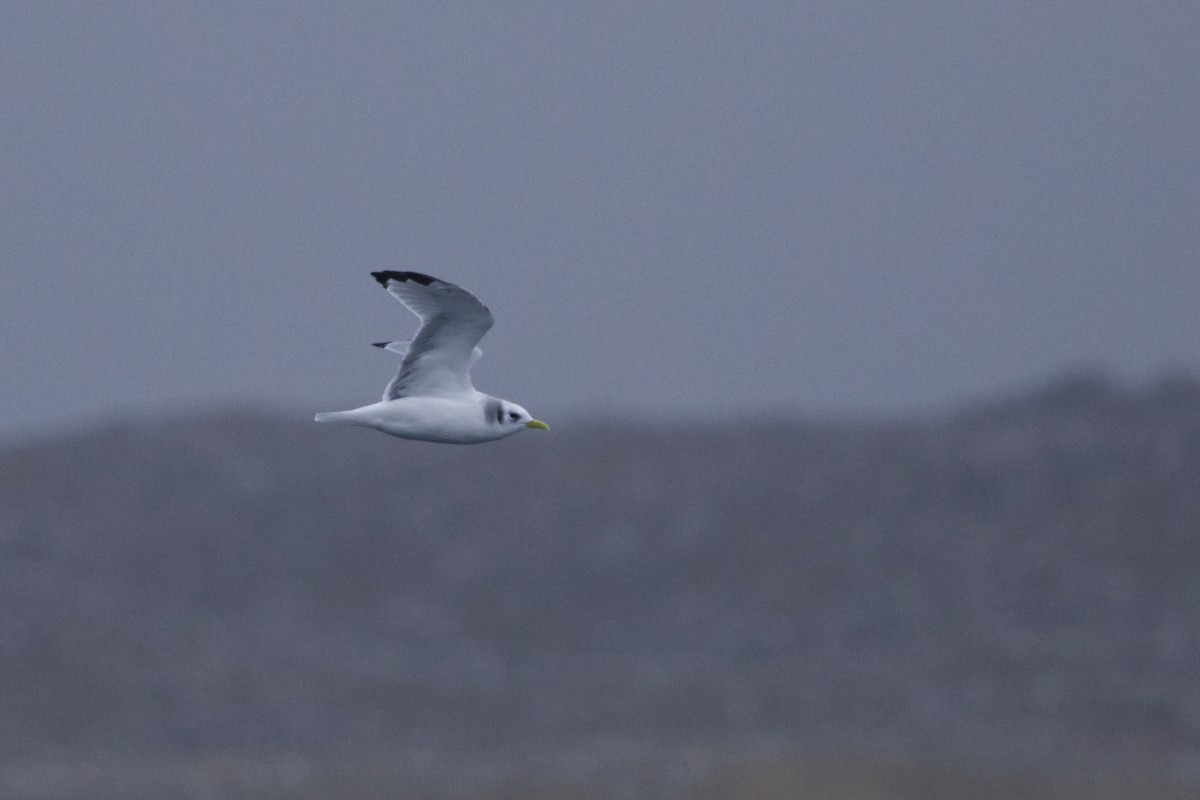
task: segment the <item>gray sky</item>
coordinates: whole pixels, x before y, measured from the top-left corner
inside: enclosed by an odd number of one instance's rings
[[[845,411],[922,408],[1023,383],[1083,362],[1137,379],[1169,366],[1200,367],[1200,3],[1176,2],[445,3],[29,2],[0,6],[0,358],[6,379],[0,401],[0,433],[13,436],[130,412],[261,401],[308,412],[376,400],[395,365],[369,342],[410,333],[414,323],[367,275],[373,269],[418,269],[466,286],[497,316],[475,383],[551,421],[597,407],[616,413],[746,414],[760,408]]]

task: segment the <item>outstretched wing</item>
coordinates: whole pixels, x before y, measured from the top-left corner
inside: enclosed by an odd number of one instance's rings
[[[385,390],[384,399],[391,400],[409,396],[450,396],[474,391],[468,372],[475,359],[476,345],[493,325],[493,318],[489,310],[471,293],[453,284],[415,272],[382,271],[372,273],[373,277],[408,308],[420,318],[421,326],[405,351],[398,373]]]
[[[397,340],[389,342],[379,342],[373,343],[373,346],[395,353],[402,357],[406,355],[413,340]],[[473,366],[483,355],[482,351],[479,347],[475,347],[472,352],[469,367]]]

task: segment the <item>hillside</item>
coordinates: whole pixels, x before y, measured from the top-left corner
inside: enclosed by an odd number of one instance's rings
[[[344,796],[376,796],[369,779],[479,796],[509,782],[596,788],[599,796],[676,796],[729,760],[840,752],[1004,772],[1066,777],[1095,772],[1200,782],[1200,386],[1185,378],[1128,391],[1093,378],[1077,378],[933,419],[878,423],[760,420],[665,428],[589,423],[473,448],[403,442],[363,431],[242,412],[119,425],[0,451],[0,794],[6,797],[96,796],[103,780],[115,796],[209,796],[188,786],[221,786],[218,796],[295,797],[340,769],[364,782]]]

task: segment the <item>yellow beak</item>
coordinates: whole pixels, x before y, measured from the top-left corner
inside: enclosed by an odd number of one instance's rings
[[[530,421],[526,423],[526,427],[536,429],[545,430],[549,431],[549,426],[544,422],[536,419]]]

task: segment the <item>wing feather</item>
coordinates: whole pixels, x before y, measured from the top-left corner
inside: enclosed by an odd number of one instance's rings
[[[468,371],[477,358],[477,344],[492,326],[494,320],[489,310],[471,293],[453,284],[415,272],[382,271],[372,273],[373,277],[422,321],[420,327],[406,349],[398,372],[386,389],[383,399],[388,400],[411,396],[447,396],[475,391]]]

